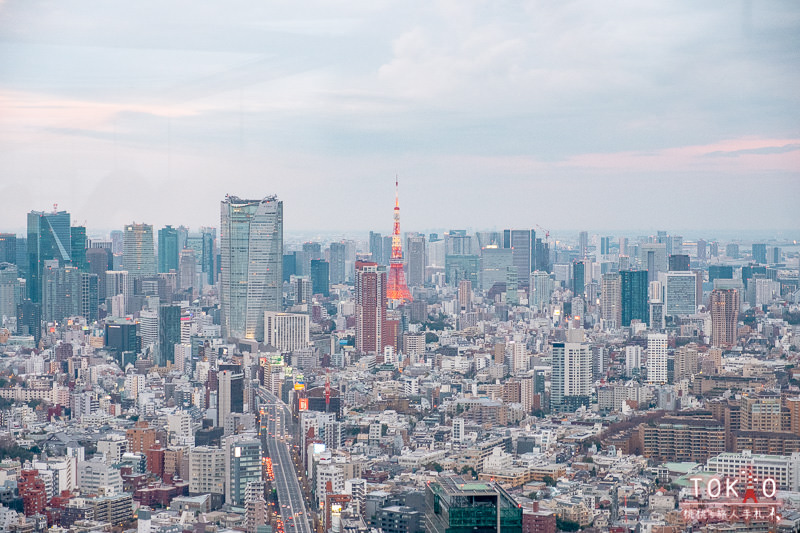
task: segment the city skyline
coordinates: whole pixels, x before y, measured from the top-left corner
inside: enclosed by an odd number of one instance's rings
[[[595,6],[591,3],[497,5],[443,2],[419,5],[414,20],[404,14],[409,6],[353,2],[296,7],[241,2],[224,11],[201,1],[191,10],[143,1],[123,12],[116,7],[5,1],[0,4],[0,100],[5,111],[0,119],[0,197],[13,198],[0,213],[0,228],[19,229],[26,213],[58,203],[89,227],[144,221],[157,227],[179,221],[192,227],[213,224],[216,201],[227,193],[256,198],[275,193],[294,208],[285,213],[288,231],[387,229],[391,223],[384,209],[398,172],[404,201],[404,227],[410,230],[439,227],[547,227],[552,230],[595,227],[697,229],[798,229],[792,203],[800,194],[800,136],[798,119],[798,13],[791,2]],[[708,216],[710,204],[732,206]],[[742,208],[769,216],[742,216]]]

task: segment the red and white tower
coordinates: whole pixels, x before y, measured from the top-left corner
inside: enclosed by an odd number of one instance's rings
[[[403,263],[402,240],[401,242],[400,227],[399,190],[398,181],[396,177],[396,198],[394,210],[394,225],[393,229],[390,266],[387,293],[387,299],[392,300],[404,300],[411,301],[412,299],[410,292],[406,284]]]

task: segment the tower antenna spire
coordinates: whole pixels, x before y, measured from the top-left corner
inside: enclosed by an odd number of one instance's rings
[[[394,210],[394,224],[393,228],[390,267],[387,292],[387,298],[391,300],[404,300],[411,301],[412,299],[410,292],[406,284],[403,266],[403,259],[402,244],[400,232],[399,184],[399,178],[396,173],[396,198]]]

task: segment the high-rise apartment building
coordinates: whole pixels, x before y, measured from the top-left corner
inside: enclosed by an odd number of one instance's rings
[[[459,310],[468,313],[472,311],[472,283],[468,280],[460,280],[458,287],[458,294]]]
[[[158,231],[158,273],[166,273],[178,270],[179,253],[178,242],[178,231],[170,225],[168,225]]]
[[[244,413],[244,376],[239,365],[222,365],[217,375],[218,383],[218,407],[217,411],[219,427],[224,427],[226,420],[231,413]]]
[[[356,280],[355,286],[356,300],[356,350],[361,353],[382,353],[384,338],[386,332],[387,274],[385,268],[373,262],[365,262],[357,261],[355,266]]]
[[[621,283],[619,273],[607,273],[602,275],[601,286],[601,312],[607,328],[615,329],[622,326],[621,299]]]
[[[664,384],[668,382],[668,338],[666,334],[655,333],[648,335],[647,342],[647,383]]]
[[[189,452],[189,491],[193,494],[214,494],[223,495],[225,492],[224,488],[225,482],[225,450],[220,448],[201,446],[192,448]]]
[[[648,272],[643,270],[638,271],[620,271],[621,313],[622,326],[626,327],[630,326],[632,320],[638,320],[649,324],[648,296]]]
[[[264,337],[264,311],[282,311],[283,219],[283,204],[273,195],[260,200],[243,200],[234,196],[228,196],[221,203],[221,226],[220,230],[221,248],[221,302],[224,331],[227,336],[262,341]]]
[[[72,246],[70,220],[70,213],[63,211],[50,213],[33,211],[28,214],[27,221],[27,264],[28,270],[26,279],[27,293],[31,301],[38,304],[42,302],[43,276],[46,261],[57,260],[61,266],[70,263]]]
[[[592,365],[592,357],[589,345],[583,342],[583,330],[576,329],[567,331],[567,342],[558,342],[553,344],[552,353],[552,375],[551,408],[556,411],[563,412],[573,412],[581,406],[589,407],[591,399]]]
[[[736,345],[738,318],[740,302],[739,291],[735,289],[716,289],[711,292],[710,299],[710,307],[712,323],[712,330],[711,345],[719,347]]]

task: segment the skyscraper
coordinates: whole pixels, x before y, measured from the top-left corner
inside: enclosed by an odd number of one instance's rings
[[[610,245],[611,237],[607,236],[605,236],[600,238],[600,251],[601,255],[609,255],[610,253]]]
[[[540,311],[544,309],[550,302],[554,289],[554,284],[549,273],[541,271],[535,271],[530,275],[530,287],[529,306]]]
[[[346,253],[346,244],[339,242],[330,243],[329,256],[330,254],[330,284],[336,285],[344,283],[346,279],[345,273]]]
[[[588,253],[588,232],[582,230],[579,234],[579,258],[583,258],[587,257]]]
[[[383,239],[381,234],[370,231],[369,236],[369,248],[372,261],[378,264],[383,264]]]
[[[156,272],[156,265],[152,225],[146,224],[138,224],[134,223],[125,226],[123,241],[123,266],[132,280],[155,276]]]
[[[178,235],[177,230],[170,225],[168,225],[158,231],[158,273],[166,273],[178,270],[179,253],[178,242]]]
[[[665,316],[687,316],[693,314],[697,311],[696,307],[697,277],[695,273],[691,271],[672,271],[667,273],[661,273],[659,279],[663,287],[664,313]]]
[[[581,406],[589,407],[591,399],[592,365],[592,359],[589,345],[583,342],[583,330],[576,329],[567,331],[567,342],[558,342],[553,344],[552,353],[552,381],[551,406],[553,410],[561,412],[573,412]]]
[[[28,270],[27,275],[27,290],[28,296],[33,303],[42,303],[42,284],[45,261],[56,259],[63,265],[71,261],[70,255],[72,246],[70,222],[70,214],[64,211],[48,213],[32,211],[28,214],[27,225],[28,236],[27,241]]]
[[[262,469],[261,442],[254,434],[248,435],[232,435],[224,439],[226,481],[225,485],[226,503],[244,508],[248,483],[262,483]]]
[[[86,251],[86,259],[88,266],[88,272],[98,275],[98,296],[101,303],[105,301],[106,295],[106,273],[109,269],[109,263],[111,258],[110,253],[110,249],[102,248],[91,248]]]
[[[668,271],[668,260],[666,244],[660,243],[646,243],[639,246],[639,265],[641,270],[647,270],[649,277],[648,281],[653,281],[658,279],[658,273]]]
[[[607,273],[602,275],[601,286],[601,307],[602,317],[606,324],[606,327],[612,329],[621,327],[622,323],[621,306],[621,283],[619,273]]]
[[[357,261],[355,266],[356,280],[355,286],[356,300],[356,351],[360,353],[378,353],[382,351],[385,332],[387,298],[386,293],[387,276],[385,268],[373,262],[367,262]]]
[[[655,333],[648,335],[647,342],[647,379],[648,383],[663,384],[668,382],[668,338],[666,334]]]
[[[312,289],[312,294],[319,294],[325,297],[330,296],[329,285],[329,276],[330,264],[326,261],[319,259],[312,259],[310,266]]]
[[[244,413],[244,376],[239,365],[221,365],[217,376],[218,380],[218,427],[224,427],[227,417],[232,413]]]
[[[413,287],[423,286],[425,279],[425,272],[426,262],[425,253],[426,245],[424,235],[419,234],[409,235],[407,242],[407,247],[408,251],[407,260],[407,280],[408,286]]]
[[[17,266],[11,263],[5,262],[0,262],[0,327],[2,327],[4,322],[4,318],[9,318],[16,317],[17,305],[21,303],[21,298]]]
[[[738,318],[740,301],[739,291],[735,289],[714,289],[710,295],[710,301],[712,324],[712,332],[711,345],[719,347],[736,345]]]
[[[181,342],[181,307],[178,305],[160,305],[159,310],[159,349],[157,366],[164,367],[169,363],[175,363],[174,352],[174,347]]]
[[[283,210],[283,204],[273,195],[260,200],[244,200],[234,196],[227,196],[221,203],[221,225],[220,229],[221,249],[221,302],[225,334],[231,337],[251,339],[262,341],[264,337],[264,311],[282,311]]]
[[[80,270],[85,272],[88,267],[86,256],[88,242],[86,235],[86,227],[82,226],[72,226],[70,229],[70,243],[71,251],[70,253],[72,265]]]
[[[406,283],[403,260],[402,242],[400,232],[400,216],[398,183],[396,179],[396,198],[393,217],[394,219],[391,250],[390,268],[386,292],[388,299],[396,301],[411,301],[412,298]]]
[[[751,254],[754,261],[760,264],[767,264],[766,244],[762,243],[753,243],[751,250]]]
[[[573,262],[572,290],[574,296],[581,297],[584,295],[586,270],[586,262],[581,260]]]
[[[216,282],[216,228],[210,227],[201,227],[202,247],[202,251],[200,259],[201,272],[205,275],[205,280],[208,285],[214,285]]]
[[[512,251],[512,259],[513,265],[517,270],[517,279],[519,285],[528,286],[531,271],[535,270],[532,266],[532,261],[534,257],[535,231],[529,229],[519,230],[510,229],[504,231],[504,244],[507,242]]]
[[[621,299],[621,312],[622,326],[626,327],[630,326],[632,320],[639,320],[649,324],[648,299],[648,272],[645,270],[637,271],[620,271],[621,281],[620,287]]]
[[[689,255],[683,254],[674,254],[669,256],[668,267],[670,272],[679,271],[690,271],[690,260]]]
[[[0,263],[4,263],[17,264],[17,238],[15,234],[9,233],[0,233]]]

